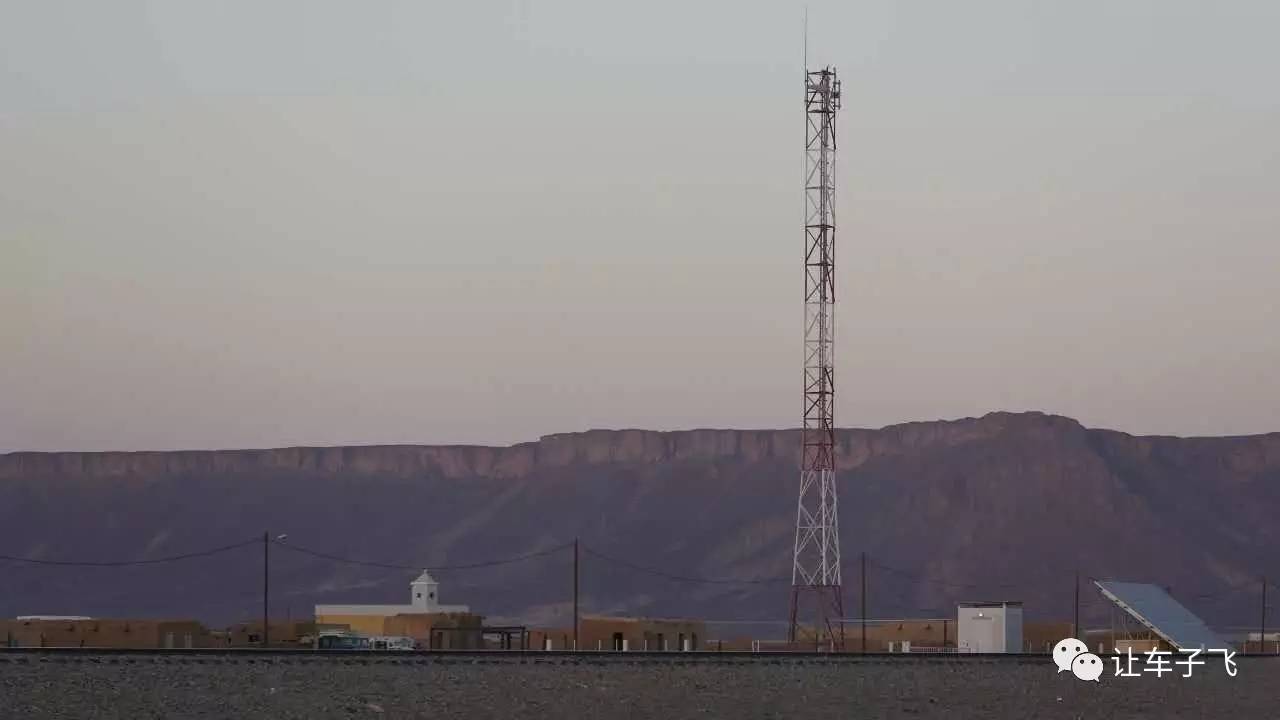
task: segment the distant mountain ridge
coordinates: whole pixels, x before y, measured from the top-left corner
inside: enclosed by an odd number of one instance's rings
[[[576,463],[653,462],[738,456],[753,460],[794,457],[798,462],[799,430],[715,430],[655,431],[627,429],[546,435],[537,441],[505,446],[465,445],[382,445],[323,447],[294,447],[269,449],[108,452],[22,452],[0,455],[0,479],[20,476],[77,474],[110,477],[135,474],[223,471],[300,470],[333,473],[421,475],[434,472],[446,477],[485,475],[519,478],[536,468],[560,467]],[[880,435],[885,431],[846,429],[838,431],[838,459],[842,469],[855,467],[871,455],[888,450]],[[904,443],[949,441],[945,433],[928,432],[931,422],[893,426],[903,429]]]
[[[299,616],[314,602],[400,602],[413,566],[448,566],[519,555],[579,539],[598,554],[583,557],[584,603],[591,611],[759,619],[785,616],[787,584],[686,583],[603,560],[610,557],[675,575],[722,579],[789,577],[799,441],[796,430],[589,431],[548,436],[508,447],[403,445],[167,452],[19,453],[0,454],[0,554],[56,560],[155,559],[272,533],[326,554],[407,566],[402,570],[337,563],[282,548],[272,550],[273,606]],[[1159,581],[1217,625],[1254,621],[1258,575],[1280,576],[1273,519],[1280,510],[1280,434],[1219,438],[1144,437],[1085,428],[1072,419],[1039,413],[993,413],[977,418],[838,431],[837,448],[847,603],[857,608],[859,552],[869,557],[868,601],[872,617],[943,611],[957,599],[998,596],[1025,601],[1029,616],[1070,617],[1073,575]],[[75,568],[0,561],[10,591],[0,594],[0,613],[195,616],[214,621],[254,616],[260,592],[262,552],[251,547],[186,562],[122,568]],[[497,615],[553,624],[567,615],[570,558],[560,552],[523,563],[440,573],[444,597]],[[1087,614],[1101,611],[1086,587]]]

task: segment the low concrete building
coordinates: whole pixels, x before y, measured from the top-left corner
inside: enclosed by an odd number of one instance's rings
[[[316,623],[309,621],[274,621],[269,624],[269,641],[271,647],[285,648],[296,647],[310,647],[316,632]],[[220,637],[226,647],[261,647],[263,642],[262,631],[262,624],[260,620],[236,624],[227,629]]]
[[[403,614],[389,617],[385,619],[383,635],[412,637],[422,649],[479,649],[484,646],[482,634],[483,616],[469,613],[426,613],[424,614]]]
[[[865,647],[867,653],[902,652],[913,648],[921,652],[935,652],[956,648],[956,621],[948,618],[907,618],[897,619],[867,618],[865,630]],[[706,642],[706,650],[761,651],[792,651],[811,652],[815,650],[815,640],[812,626],[802,626],[797,633],[797,638],[793,643],[776,637],[769,638],[736,636],[718,637]],[[835,652],[858,653],[862,651],[864,634],[862,623],[856,619],[844,622],[842,633],[839,625],[834,628],[838,639],[842,637],[842,642],[835,643]],[[825,628],[816,648],[821,651],[832,651],[833,645]],[[774,631],[785,631],[785,625],[773,625]]]
[[[911,648],[936,650],[956,647],[956,622],[945,618],[939,619],[916,619],[885,620],[869,621],[866,632],[866,651],[871,653],[880,652],[904,652]],[[845,623],[844,632],[844,648],[846,652],[859,652],[862,648],[862,632],[861,623]],[[810,649],[801,645],[800,649]]]
[[[1075,636],[1073,624],[1065,621],[1040,621],[1038,622],[1024,622],[1022,633],[1023,637],[1023,651],[1033,653],[1051,653],[1054,646],[1061,640]]]
[[[315,605],[315,624],[320,628],[344,628],[365,636],[398,636],[414,638],[422,647],[440,649],[468,649],[481,647],[480,627],[483,623],[483,617],[471,613],[466,605],[445,605],[440,602],[439,584],[426,569],[410,584],[409,604]]]
[[[0,636],[7,647],[70,647],[103,648],[169,649],[204,648],[213,646],[212,634],[200,622],[186,620],[135,620],[26,616],[18,619],[0,621]]]
[[[1017,653],[1022,651],[1022,603],[1013,601],[960,602],[958,609],[957,632],[957,650],[961,652],[986,653]]]
[[[579,622],[579,645],[581,650],[626,651],[698,651],[706,638],[705,625],[699,621],[684,619],[598,616],[583,616]],[[558,650],[573,649],[573,628],[528,630],[529,648],[535,650]]]

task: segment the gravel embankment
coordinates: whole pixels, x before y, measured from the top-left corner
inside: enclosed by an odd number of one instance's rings
[[[1087,683],[1057,672],[1051,663],[1001,662],[804,664],[749,662],[730,664],[668,664],[366,663],[319,659],[243,662],[78,658],[72,661],[27,657],[20,660],[0,658],[0,718],[505,718],[518,717],[661,718],[710,717],[757,718],[1111,718],[1259,718],[1275,716],[1275,679],[1280,677],[1280,659],[1240,659],[1238,676],[1228,677],[1220,665],[1199,668],[1190,680],[1173,675],[1130,679],[1111,677],[1110,667],[1100,683]]]

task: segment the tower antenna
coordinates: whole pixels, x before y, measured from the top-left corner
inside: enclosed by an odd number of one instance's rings
[[[835,121],[841,102],[841,90],[835,69],[829,66],[813,71],[805,69],[806,146],[804,274],[805,278],[803,419],[800,478],[794,547],[789,641],[798,642],[801,606],[812,603],[814,611],[813,639],[815,647],[843,648],[843,609],[837,492],[835,480],[834,385],[834,265],[835,261],[834,162],[836,148]],[[807,16],[806,12],[806,60],[807,64]]]

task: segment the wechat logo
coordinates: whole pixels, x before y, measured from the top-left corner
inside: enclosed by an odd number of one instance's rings
[[[1103,661],[1096,655],[1087,651],[1086,646],[1076,638],[1066,638],[1057,643],[1053,651],[1053,659],[1058,668],[1058,672],[1071,671],[1079,680],[1098,682],[1104,667]]]

